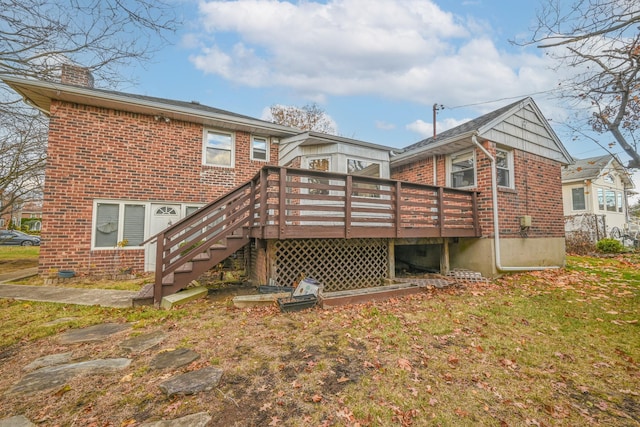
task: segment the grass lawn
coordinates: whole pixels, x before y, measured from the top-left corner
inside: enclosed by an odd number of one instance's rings
[[[40,248],[37,246],[0,246],[0,274],[8,273],[19,270],[38,266],[38,259]]]
[[[640,426],[640,255],[628,254],[609,258],[568,257],[566,269],[510,275],[490,283],[459,286],[387,301],[322,310],[317,308],[297,313],[280,313],[277,308],[234,309],[229,300],[208,299],[195,301],[168,312],[149,308],[111,309],[0,300],[0,389],[6,390],[20,379],[24,365],[43,355],[72,351],[74,358],[127,357],[114,341],[88,345],[60,346],[55,335],[63,330],[103,322],[130,322],[134,326],[128,336],[159,330],[167,332],[167,339],[156,349],[132,356],[133,362],[126,372],[73,379],[58,389],[22,396],[0,395],[0,418],[21,413],[43,425],[91,425],[136,426],[146,420],[170,419],[201,411],[210,412],[213,426],[404,426],[459,425],[532,426],[579,425]],[[212,365],[225,370],[218,388],[191,396],[165,397],[157,384],[175,374],[198,369]],[[151,370],[150,361],[159,351],[182,347],[193,349],[202,357],[188,366],[173,370]]]

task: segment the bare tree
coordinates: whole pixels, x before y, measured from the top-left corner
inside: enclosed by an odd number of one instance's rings
[[[160,0],[0,0],[0,75],[55,81],[59,80],[62,64],[70,63],[87,67],[105,87],[115,87],[124,82],[131,82],[131,76],[119,74],[120,67],[148,60],[155,50],[168,42],[165,35],[176,30],[178,24],[172,6]],[[2,209],[10,208],[10,204],[41,189],[46,147],[46,121],[38,111],[26,107],[17,94],[0,81],[0,196],[3,200]]]
[[[5,119],[11,117],[4,114],[0,122],[0,217],[12,210],[19,204],[32,200],[40,200],[42,196],[42,188],[44,177],[44,170],[46,155],[46,141],[47,137],[46,124],[41,116],[33,116],[29,121],[25,115],[22,120],[12,122]]]
[[[304,131],[315,131],[330,134],[336,134],[337,130],[333,121],[328,116],[323,109],[316,104],[308,104],[302,107],[275,105],[270,107],[273,122],[279,124],[297,128]]]
[[[576,0],[570,4],[563,0],[542,0],[542,7],[538,14],[538,22],[532,37],[525,44],[535,44],[557,60],[558,68],[571,67],[575,72],[572,77],[561,85],[564,96],[573,101],[573,107],[590,112],[586,122],[595,131],[601,133],[610,132],[618,143],[631,158],[628,167],[640,168],[640,155],[638,151],[638,133],[640,126],[640,83],[638,79],[640,70],[640,3],[636,0]]]

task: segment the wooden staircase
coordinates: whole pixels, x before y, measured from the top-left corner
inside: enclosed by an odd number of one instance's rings
[[[142,245],[156,241],[156,270],[153,288],[153,302],[158,305],[164,296],[173,294],[186,287],[190,283],[246,245],[250,242],[249,231],[255,200],[255,183],[250,181],[221,197],[142,243]],[[151,297],[149,288],[146,295],[142,292],[138,299],[142,300]]]

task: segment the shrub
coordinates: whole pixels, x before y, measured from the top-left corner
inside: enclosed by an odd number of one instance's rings
[[[623,252],[624,248],[621,242],[615,239],[611,238],[606,238],[598,241],[596,245],[596,249],[600,252],[605,253],[618,253]]]

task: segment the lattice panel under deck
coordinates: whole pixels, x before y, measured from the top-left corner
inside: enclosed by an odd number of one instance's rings
[[[304,239],[300,240],[282,240],[274,242],[275,274],[274,278],[280,286],[291,286],[304,277],[313,277],[324,285],[323,290],[327,292],[381,286],[383,279],[388,277],[388,254],[387,241],[380,239]]]

